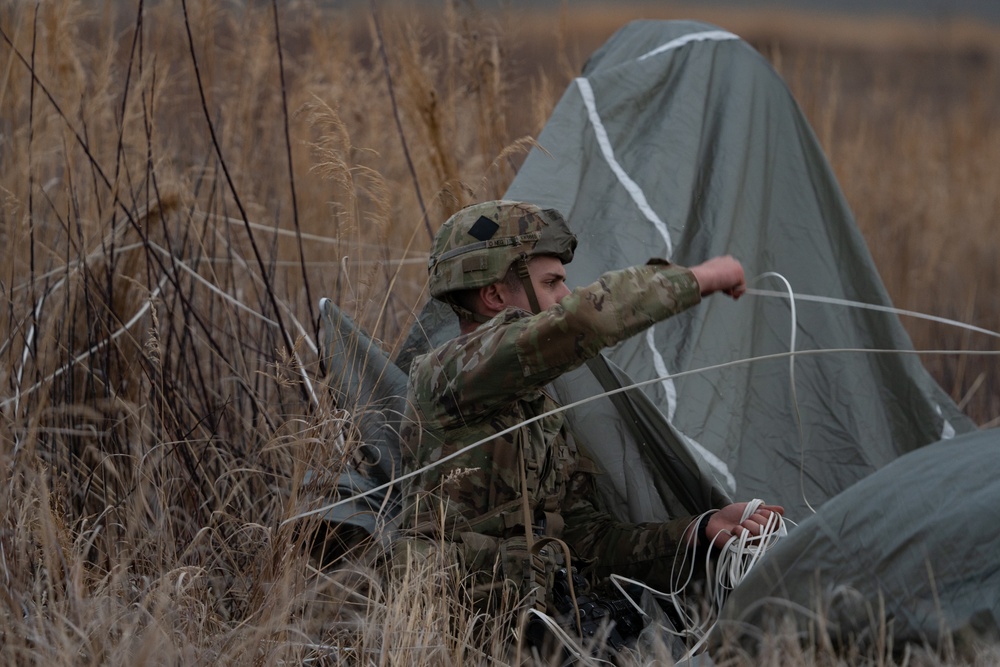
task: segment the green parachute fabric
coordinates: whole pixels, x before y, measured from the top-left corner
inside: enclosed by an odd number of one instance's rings
[[[753,651],[762,635],[790,618],[803,637],[829,636],[837,643],[865,648],[877,647],[886,633],[898,648],[907,643],[940,647],[953,639],[959,653],[974,652],[976,642],[1000,643],[1000,524],[996,520],[1000,497],[1000,429],[991,429],[940,442],[905,455],[828,501],[820,510],[792,530],[732,592],[712,638],[716,645],[737,645]]]
[[[320,344],[322,366],[326,371],[326,383],[332,392],[334,403],[349,410],[361,443],[357,454],[364,465],[347,465],[335,473],[336,480],[325,479],[331,473],[319,474],[309,470],[305,479],[304,497],[314,503],[317,488],[335,488],[335,495],[322,498],[325,504],[337,504],[322,514],[325,521],[355,525],[371,533],[390,532],[399,499],[381,487],[395,477],[401,467],[398,430],[406,394],[406,376],[389,358],[383,349],[362,330],[328,298],[322,298],[319,304],[322,333]]]

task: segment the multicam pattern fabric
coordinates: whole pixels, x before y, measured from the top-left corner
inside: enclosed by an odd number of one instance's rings
[[[436,235],[429,260],[429,290],[432,296],[440,298],[450,292],[487,286],[501,280],[515,260],[541,255],[557,256],[564,264],[572,260],[577,241],[560,212],[554,209],[546,209],[527,203],[498,200],[471,205],[457,212],[443,224]]]
[[[635,525],[616,522],[600,507],[593,482],[593,468],[565,432],[562,413],[547,414],[559,406],[544,390],[550,381],[597,355],[604,348],[625,339],[701,301],[699,287],[690,270],[653,259],[650,264],[604,274],[593,284],[573,291],[557,305],[535,316],[510,308],[470,333],[460,336],[414,361],[410,371],[408,401],[402,434],[404,467],[410,472],[476,443],[482,444],[413,478],[407,492],[406,522],[418,532],[465,543],[474,534],[502,539],[524,533],[518,442],[522,445],[532,520],[545,525],[545,533],[563,538],[580,558],[595,560],[597,570],[645,578],[650,585],[664,584],[656,575],[668,576],[679,540],[692,518],[686,517],[667,522]]]

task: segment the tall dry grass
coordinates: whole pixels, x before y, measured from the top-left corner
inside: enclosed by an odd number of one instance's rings
[[[2,402],[0,461],[6,482],[0,496],[0,659],[9,664],[278,663],[481,664],[512,659],[503,628],[469,610],[449,572],[419,561],[390,571],[344,535],[338,569],[322,571],[312,549],[320,522],[280,523],[309,500],[302,483],[306,470],[335,473],[354,453],[350,411],[324,390],[316,350],[316,300],[328,295],[391,350],[423,300],[429,233],[447,214],[471,200],[499,197],[567,82],[600,37],[622,24],[623,17],[576,11],[557,14],[484,13],[468,3],[443,2],[428,14],[407,7],[341,9],[310,2],[150,1],[110,2],[8,0],[0,5],[0,181],[5,314],[0,319]],[[811,48],[769,34],[754,41],[783,71],[820,133],[891,291],[901,306],[998,328],[995,249],[996,53],[952,47],[929,54],[918,76],[899,54]],[[983,362],[932,358],[927,363],[976,420],[989,423],[999,414],[996,367]],[[989,342],[915,324],[917,346],[976,347]],[[838,657],[777,642],[772,664],[837,664]]]

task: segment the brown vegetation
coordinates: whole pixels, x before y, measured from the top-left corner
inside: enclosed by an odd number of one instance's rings
[[[487,14],[461,3],[444,2],[430,15],[400,6],[375,18],[366,4],[349,11],[310,2],[107,1],[0,2],[0,283],[6,306],[0,325],[2,404],[0,459],[6,482],[0,501],[0,659],[9,664],[100,664],[341,661],[387,664],[447,664],[503,656],[502,639],[457,602],[448,579],[414,567],[386,580],[363,558],[337,574],[316,571],[307,546],[318,522],[280,523],[301,506],[304,470],[337,471],[354,444],[346,413],[321,389],[316,349],[316,299],[327,294],[392,349],[425,297],[425,257],[431,231],[447,214],[469,201],[500,196],[561,92],[589,53],[627,19],[629,9]],[[746,35],[784,74],[822,140],[898,306],[999,330],[997,230],[1000,83],[996,34],[978,26],[949,27],[944,38],[913,38],[930,27],[839,28],[819,41],[823,20],[702,13],[701,17]],[[926,364],[978,423],[995,423],[1000,411],[1000,374],[993,358],[932,356]],[[996,340],[915,321],[910,330],[918,348],[996,350]],[[773,663],[834,664],[835,658],[785,647]],[[693,16],[682,7],[663,17]]]

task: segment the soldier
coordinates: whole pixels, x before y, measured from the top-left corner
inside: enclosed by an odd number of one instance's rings
[[[564,426],[562,412],[520,425],[557,407],[545,385],[608,347],[698,303],[702,297],[720,291],[736,299],[746,290],[742,265],[730,256],[714,258],[689,269],[660,260],[602,275],[596,283],[569,291],[564,266],[572,260],[577,241],[559,211],[511,201],[492,201],[468,206],[447,220],[436,235],[429,263],[431,296],[448,303],[459,316],[461,335],[412,362],[402,437],[404,468],[414,471],[479,441],[483,444],[445,463],[430,467],[412,480],[406,494],[405,522],[417,532],[450,541],[466,571],[492,576],[499,557],[503,577],[522,584],[525,571],[512,554],[531,552],[533,543],[554,537],[569,546],[573,558],[592,561],[597,574],[617,573],[667,588],[675,557],[687,550],[719,545],[744,531],[758,535],[772,512],[783,513],[782,507],[765,506],[741,523],[746,503],[731,504],[695,522],[695,517],[681,517],[661,523],[631,524],[619,523],[598,505],[593,477],[597,467],[576,448]]]

